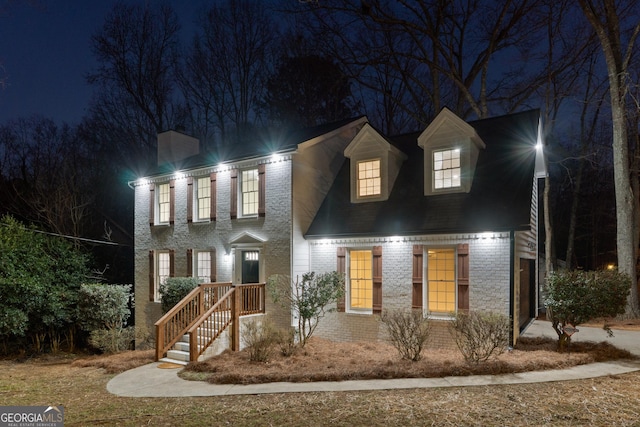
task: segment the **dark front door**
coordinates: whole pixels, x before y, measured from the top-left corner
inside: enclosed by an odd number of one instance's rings
[[[259,252],[254,250],[249,250],[245,251],[242,251],[242,283],[259,283]]]

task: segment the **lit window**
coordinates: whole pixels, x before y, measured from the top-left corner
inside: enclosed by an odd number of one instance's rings
[[[434,313],[447,313],[454,312],[456,307],[455,249],[428,249],[427,272],[428,310]]]
[[[443,189],[459,187],[461,184],[460,149],[454,149],[450,150],[437,151],[433,153],[434,189]]]
[[[348,278],[349,286],[348,290],[349,294],[349,305],[351,310],[372,310],[373,302],[372,294],[373,292],[373,259],[371,250],[351,250],[349,260],[349,276]]]
[[[242,216],[258,215],[259,195],[258,169],[250,169],[241,172],[241,200]]]
[[[362,197],[380,195],[381,193],[381,184],[380,163],[380,159],[370,160],[358,162],[356,167],[358,168],[357,175],[358,197]]]
[[[165,283],[165,282],[170,276],[170,252],[157,252],[157,268],[156,285],[154,291],[154,301],[159,302],[161,301],[161,296],[159,291],[160,285]]]
[[[211,193],[211,179],[208,177],[201,177],[196,180],[197,198],[196,196],[197,210],[197,220],[205,220],[210,218],[211,201],[210,197]]]
[[[168,223],[170,220],[170,186],[168,182],[164,184],[159,184],[157,187],[158,216],[158,223]]]
[[[211,252],[207,251],[197,252],[195,270],[198,278],[205,283],[211,282]]]

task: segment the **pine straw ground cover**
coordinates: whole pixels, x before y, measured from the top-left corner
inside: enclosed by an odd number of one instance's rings
[[[515,349],[504,353],[497,358],[479,364],[467,364],[458,351],[430,349],[423,351],[423,358],[416,362],[401,359],[398,352],[393,346],[382,343],[341,343],[329,341],[313,336],[306,346],[291,356],[282,356],[276,349],[267,362],[250,362],[248,351],[234,352],[228,351],[202,362],[191,363],[180,374],[183,379],[202,380],[219,384],[250,384],[272,382],[298,382],[409,378],[428,378],[448,376],[498,374],[565,368],[582,364],[619,359],[633,359],[632,355],[607,343],[572,343],[568,352],[557,353],[555,340],[536,338],[521,338]]]
[[[640,372],[584,380],[533,384],[377,391],[300,393],[241,396],[170,398],[127,398],[111,395],[106,390],[106,384],[114,375],[106,372],[117,372],[151,360],[154,352],[144,352],[129,352],[107,357],[76,358],[65,355],[48,356],[19,361],[0,359],[0,405],[63,405],[65,410],[65,426],[111,425],[134,426],[146,425],[161,426],[222,426],[231,425],[254,426],[350,426],[359,425],[382,426],[400,425],[411,426],[541,426],[551,424],[561,426],[640,426]],[[536,355],[547,359],[547,349]],[[349,362],[355,367],[366,361]],[[573,359],[577,355],[574,351],[568,359]]]

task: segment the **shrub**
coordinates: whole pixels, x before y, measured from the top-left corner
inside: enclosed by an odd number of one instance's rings
[[[344,293],[344,279],[343,275],[334,271],[330,273],[318,274],[310,272],[304,274],[293,282],[287,276],[275,275],[269,278],[267,287],[274,302],[279,304],[287,310],[292,310],[297,319],[297,330],[300,346],[304,346],[315,330],[320,319],[328,312],[334,311],[336,308],[327,308],[329,304],[337,301]]]
[[[546,305],[547,311],[547,316],[559,338],[558,345],[561,350],[570,342],[570,335],[566,333],[567,325],[577,326],[590,320],[601,317],[613,317],[624,313],[628,294],[630,290],[631,282],[628,277],[615,271],[571,271],[565,270],[553,273],[548,277]],[[611,331],[605,323],[604,328],[611,335]]]
[[[90,331],[102,329],[118,329],[124,326],[130,315],[129,304],[131,297],[130,291],[131,285],[86,284],[85,284],[83,284],[80,289],[78,299],[78,320],[83,329]]]
[[[135,332],[133,327],[128,327],[124,328],[104,329],[99,329],[91,331],[89,339],[89,344],[105,353],[115,353],[130,349],[131,344],[135,337]]]
[[[192,277],[170,277],[165,280],[165,282],[160,285],[161,303],[163,313],[167,312],[178,303],[196,287],[199,285],[199,279]]]
[[[275,342],[275,332],[272,323],[267,319],[260,320],[253,320],[246,323],[242,334],[241,334],[243,342],[249,351],[250,360],[256,362],[267,362],[272,355]]]
[[[476,363],[487,360],[493,355],[497,356],[503,353],[507,347],[509,342],[510,328],[510,321],[508,317],[499,313],[491,312],[469,311],[471,312],[458,312],[450,324],[450,330],[458,347],[467,363]]]
[[[400,354],[402,358],[414,361],[421,360],[421,353],[430,335],[431,328],[428,319],[424,318],[422,310],[384,310],[381,316],[381,320],[385,325],[393,344]]]
[[[83,284],[80,289],[78,300],[78,319],[83,329],[90,332],[89,343],[94,347],[106,353],[113,353],[128,349],[134,337],[134,329],[124,327],[130,314],[129,305],[131,298],[130,291],[131,285]]]
[[[275,336],[275,340],[279,347],[281,354],[286,357],[292,356],[296,352],[297,348],[295,339],[296,335],[294,328],[289,328],[285,329],[281,329],[277,330]]]

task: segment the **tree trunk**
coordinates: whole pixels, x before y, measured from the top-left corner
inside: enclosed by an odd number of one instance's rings
[[[628,89],[628,66],[634,43],[640,31],[640,24],[634,24],[627,43],[626,53],[623,53],[620,25],[619,6],[612,0],[603,0],[599,2],[592,0],[578,0],[586,17],[593,27],[600,41],[607,67],[611,105],[613,139],[612,143],[616,208],[618,270],[631,278],[631,291],[627,301],[626,316],[637,316],[639,312],[636,264],[635,230],[636,206],[630,181],[630,164],[626,123],[626,108],[625,99]]]

